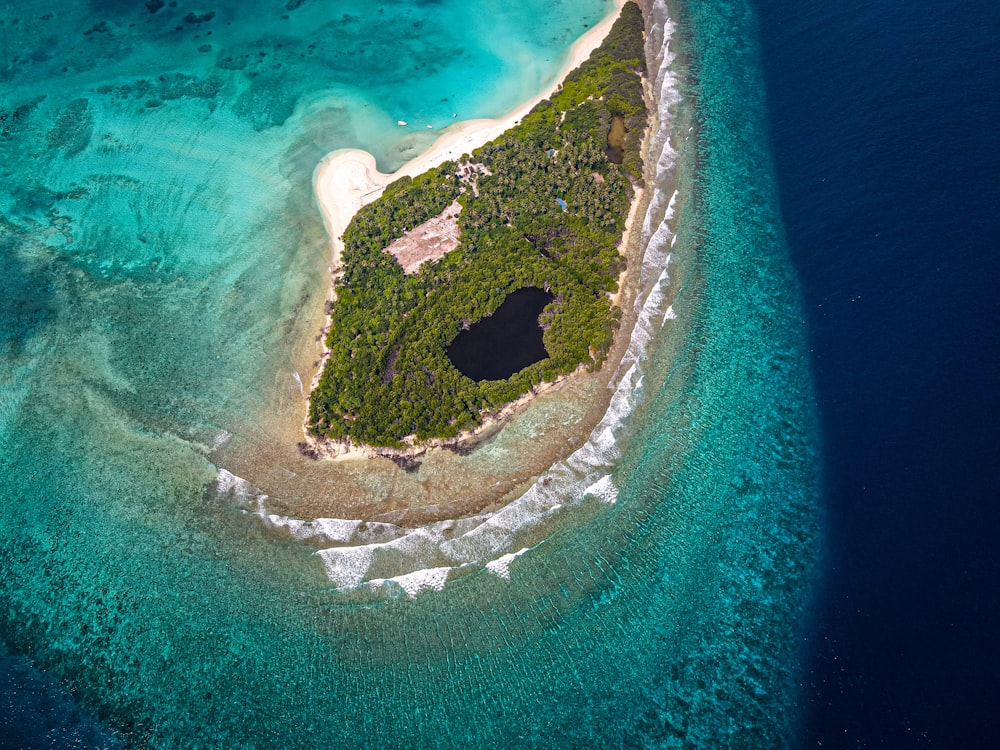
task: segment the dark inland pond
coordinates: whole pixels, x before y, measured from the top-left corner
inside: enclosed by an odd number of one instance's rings
[[[556,298],[551,293],[536,287],[524,287],[511,292],[492,315],[482,318],[466,330],[461,331],[447,348],[447,355],[456,368],[463,374],[476,381],[505,379],[528,366],[549,357],[543,343],[543,331],[539,324],[539,317],[545,307]]]

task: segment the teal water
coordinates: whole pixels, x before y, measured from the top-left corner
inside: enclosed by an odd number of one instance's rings
[[[382,9],[312,3],[215,6],[210,21],[185,23],[188,8],[6,7],[0,33],[10,56],[4,67],[0,271],[0,465],[4,482],[0,540],[0,634],[126,744],[142,747],[582,747],[774,747],[789,742],[794,729],[796,643],[815,541],[813,425],[797,300],[774,197],[753,18],[743,0],[690,1],[673,11],[679,30],[662,32],[667,9],[654,3],[649,26],[662,123],[649,160],[660,165],[643,231],[647,257],[640,282],[649,313],[637,327],[628,410],[616,413],[598,484],[606,490],[564,499],[575,508],[532,535],[532,549],[489,569],[472,563],[416,596],[346,597],[330,583],[310,546],[279,535],[218,491],[217,451],[228,442],[251,438],[290,385],[299,350],[313,337],[327,283],[325,242],[310,194],[312,169],[326,151],[363,145],[390,170],[432,138],[412,127],[504,112],[555,72],[566,45],[607,9],[602,2],[386,3]],[[671,80],[690,65],[680,98]],[[668,44],[681,58],[660,58]]]

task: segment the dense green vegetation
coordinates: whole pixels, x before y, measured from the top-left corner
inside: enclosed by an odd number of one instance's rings
[[[581,364],[599,368],[611,343],[620,312],[608,302],[624,263],[617,247],[633,194],[632,182],[641,180],[640,144],[647,120],[640,75],[645,70],[642,11],[630,1],[600,48],[568,77],[553,98],[542,102],[516,127],[459,162],[449,162],[414,179],[403,178],[390,185],[379,200],[361,209],[344,233],[343,274],[338,282],[328,341],[330,356],[311,398],[309,424],[313,434],[377,446],[398,446],[404,436],[448,438],[479,423],[483,412],[498,409],[542,382],[572,371]],[[510,292],[526,285],[549,289],[557,298],[542,313],[545,347],[550,356],[501,381],[476,382],[460,374],[444,350],[462,328],[495,311]],[[456,197],[461,205],[459,248],[408,276],[385,248],[411,228],[441,213]],[[614,147],[608,144],[613,119],[619,118]],[[481,165],[470,177],[471,165]]]

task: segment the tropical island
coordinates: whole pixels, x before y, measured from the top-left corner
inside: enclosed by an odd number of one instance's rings
[[[312,437],[345,445],[405,449],[431,440],[450,441],[521,397],[576,370],[601,368],[621,317],[615,299],[625,268],[625,256],[619,251],[629,210],[642,181],[641,147],[648,120],[641,79],[645,72],[642,13],[634,2],[627,2],[604,41],[583,64],[568,74],[551,98],[540,101],[518,124],[484,146],[414,176],[404,176],[387,185],[379,198],[359,208],[343,233],[326,344],[328,355],[310,396],[307,428]]]

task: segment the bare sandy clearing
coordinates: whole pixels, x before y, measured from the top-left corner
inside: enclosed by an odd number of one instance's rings
[[[417,226],[389,245],[385,250],[396,258],[407,275],[415,272],[421,264],[439,259],[458,246],[460,232],[457,219],[462,206],[455,200],[440,214]]]

